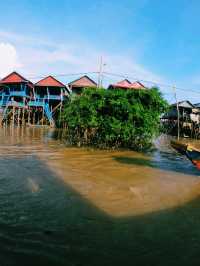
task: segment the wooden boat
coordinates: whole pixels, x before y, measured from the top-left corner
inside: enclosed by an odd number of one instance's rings
[[[178,141],[171,141],[171,146],[180,153],[186,156],[200,171],[200,150],[196,148],[189,144],[182,143]]]

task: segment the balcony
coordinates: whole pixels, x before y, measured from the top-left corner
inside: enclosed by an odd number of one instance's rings
[[[62,100],[62,96],[60,95],[54,95],[48,94],[50,95],[45,96],[45,99],[50,100],[57,100],[61,101]]]
[[[25,103],[21,102],[12,101],[8,101],[7,104],[7,106],[18,107],[25,107]]]
[[[33,107],[43,107],[45,103],[44,102],[43,100],[36,100],[34,101],[30,101],[28,102],[28,106]]]
[[[10,91],[10,96],[15,96],[26,97],[27,96],[26,91]]]

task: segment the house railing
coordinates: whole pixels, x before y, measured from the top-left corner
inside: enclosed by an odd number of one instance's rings
[[[52,100],[62,100],[62,96],[60,95],[53,95],[49,94],[50,95],[44,97],[47,99]]]
[[[57,100],[62,101],[63,100],[63,96],[61,95],[50,95],[52,94],[42,96],[42,97],[39,95],[35,94],[35,98],[36,100],[40,99],[45,100]]]
[[[20,107],[25,107],[25,103],[23,102],[18,102],[11,100],[9,100],[6,105],[7,106]]]
[[[44,103],[45,104],[43,99],[39,99],[31,101],[28,102],[28,106],[31,106],[34,107],[32,106],[37,107],[44,107]]]
[[[10,91],[9,95],[10,93],[10,96],[18,96],[25,97],[29,95],[27,95],[25,90],[21,91]]]

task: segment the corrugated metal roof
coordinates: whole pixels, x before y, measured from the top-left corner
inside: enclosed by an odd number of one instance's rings
[[[97,83],[86,75],[82,77],[73,81],[68,84],[71,88],[76,87],[96,87],[97,85]]]
[[[190,108],[191,109],[195,107],[190,101],[186,100],[184,101],[178,102],[178,106],[181,107],[186,108]],[[175,103],[170,106],[176,106],[176,103]]]
[[[46,77],[36,83],[35,86],[48,87],[57,87],[61,88],[65,87],[65,85],[56,79],[52,76],[47,76],[49,77]]]
[[[196,103],[195,105],[194,103],[195,108],[200,108],[200,103]]]

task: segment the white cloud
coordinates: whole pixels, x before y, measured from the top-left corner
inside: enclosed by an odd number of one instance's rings
[[[30,48],[26,51],[23,48],[23,54],[21,54],[21,58],[23,65],[23,72],[31,77],[40,75],[42,76],[50,73],[53,74],[65,74],[74,73],[95,72],[99,71],[99,66],[100,56],[103,55],[103,60],[105,64],[103,70],[106,72],[120,74],[129,77],[131,81],[138,80],[146,80],[153,81],[159,83],[163,83],[164,79],[158,75],[147,69],[137,62],[132,58],[126,55],[119,55],[102,52],[97,50],[92,47],[84,46],[84,44],[76,45],[72,48],[72,42],[69,47],[68,44],[60,46],[56,46],[50,50],[43,48],[38,49]],[[109,76],[106,83],[118,81],[124,77]],[[154,85],[149,83],[150,84],[145,83],[149,86]]]
[[[4,76],[15,69],[21,67],[21,65],[18,59],[17,52],[15,46],[9,43],[0,42],[0,77],[2,77]]]
[[[6,73],[15,69],[18,70],[28,78],[36,76],[42,76],[48,74],[63,74],[85,72],[93,72],[99,70],[99,59],[102,54],[105,64],[104,71],[129,76],[132,81],[136,79],[140,80],[144,79],[159,82],[163,82],[163,78],[147,69],[136,61],[133,55],[121,54],[121,55],[106,51],[105,49],[99,50],[93,45],[85,41],[79,41],[79,42],[71,40],[67,42],[59,43],[50,41],[44,38],[37,38],[30,36],[19,35],[14,33],[4,32],[0,31],[0,58],[2,58],[0,65],[0,74],[1,76]],[[104,79],[107,83],[121,79],[120,77],[111,76]],[[9,43],[15,43],[13,45]],[[65,82],[69,80],[64,80]]]
[[[104,59],[106,64],[105,69],[105,71],[116,73],[129,77],[131,78],[129,79],[152,81],[156,83],[160,83],[164,82],[164,78],[154,73],[150,70],[147,69],[142,65],[135,61],[133,57],[128,56],[124,55],[117,55],[113,54],[111,55],[107,54]]]

